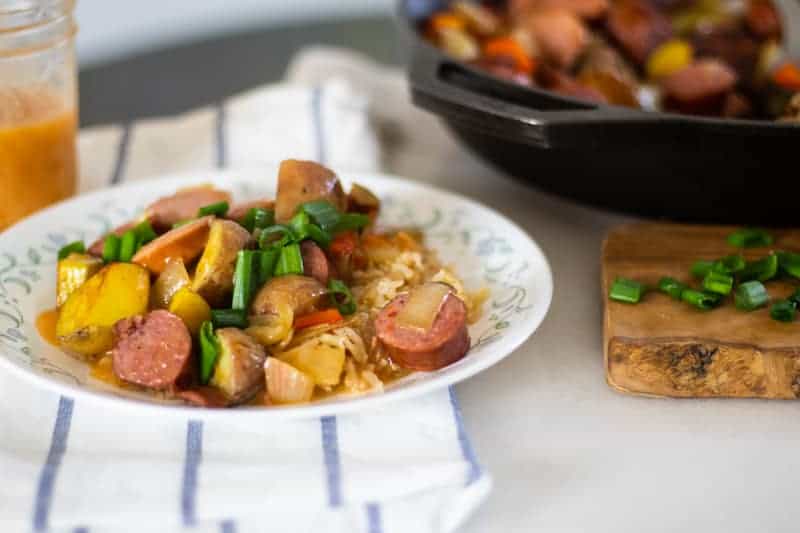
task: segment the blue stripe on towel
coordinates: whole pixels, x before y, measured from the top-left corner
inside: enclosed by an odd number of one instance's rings
[[[220,533],[236,533],[237,529],[234,521],[229,519],[230,520],[225,520],[220,523]]]
[[[226,128],[227,115],[224,101],[219,101],[216,106],[216,112],[215,133],[216,139],[215,143],[216,149],[216,162],[217,168],[223,169],[227,164],[227,157]]]
[[[45,531],[48,527],[48,521],[54,485],[61,462],[66,451],[72,416],[74,403],[73,399],[61,396],[59,401],[57,414],[52,433],[49,451],[44,465],[40,474],[35,499],[33,522],[33,530],[38,531]]]
[[[462,413],[455,393],[454,386],[448,388],[449,397],[452,409],[456,426],[458,439],[463,458],[468,462],[470,468],[469,470],[466,484],[470,485],[481,477],[482,473],[475,453],[465,429]]]
[[[337,424],[337,420],[335,416],[327,416],[320,419],[321,423],[322,443],[328,494],[329,505],[336,508],[342,504],[341,467],[338,443]]]
[[[111,185],[117,185],[123,181],[125,167],[126,167],[128,151],[130,143],[132,125],[129,121],[123,124],[123,130],[119,142],[114,166],[111,178]]]
[[[315,137],[316,150],[316,161],[321,164],[326,164],[327,156],[327,147],[324,132],[324,121],[322,105],[324,95],[322,86],[317,86],[313,88],[311,99],[312,111],[313,129]]]
[[[200,463],[202,459],[202,442],[203,422],[190,419],[187,426],[186,441],[186,447],[183,477],[181,500],[181,508],[183,524],[186,526],[195,526],[197,517],[196,510],[197,476]]]
[[[366,505],[367,523],[367,533],[383,533],[383,524],[380,505],[376,503],[370,503]]]
[[[89,533],[89,528],[84,526],[80,526],[80,527],[75,528],[72,533]]]

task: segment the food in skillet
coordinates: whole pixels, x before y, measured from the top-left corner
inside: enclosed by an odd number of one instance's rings
[[[800,121],[800,67],[784,57],[781,47],[781,20],[771,0],[488,0],[481,3],[459,0],[429,18],[421,29],[427,38],[454,58],[478,66],[497,76],[526,86],[536,86],[582,100],[660,111],[733,118],[755,118]]]
[[[141,217],[109,233],[86,249],[81,241],[66,246],[59,252],[56,337],[63,350],[90,363],[94,377],[121,387],[131,387],[202,406],[219,407],[243,404],[281,404],[305,402],[336,394],[352,394],[382,390],[384,384],[415,371],[434,371],[460,360],[471,347],[467,326],[478,318],[486,293],[468,293],[452,270],[439,264],[435,252],[424,247],[421,233],[408,229],[378,230],[379,199],[367,189],[355,184],[347,194],[333,171],[312,162],[287,160],[280,166],[276,199],[261,199],[231,206],[231,194],[211,187],[186,188],[147,207]]]

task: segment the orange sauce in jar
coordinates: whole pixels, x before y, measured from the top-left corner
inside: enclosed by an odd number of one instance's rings
[[[52,91],[46,89],[26,88],[0,88],[0,232],[26,215],[75,194],[77,168],[75,140],[77,124],[77,112],[75,106],[67,103]]]

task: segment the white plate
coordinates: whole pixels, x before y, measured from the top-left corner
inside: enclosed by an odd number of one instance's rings
[[[372,408],[385,402],[413,397],[465,380],[508,356],[538,328],[549,307],[553,290],[551,273],[544,254],[523,230],[501,215],[466,198],[414,182],[380,175],[342,175],[345,185],[354,181],[371,188],[382,200],[381,223],[385,225],[417,226],[425,231],[428,246],[438,250],[444,264],[452,264],[471,290],[486,286],[492,291],[482,319],[470,328],[473,346],[465,358],[449,367],[430,373],[415,373],[388,386],[383,393],[335,398],[306,405],[268,408],[242,407],[225,411],[193,408],[153,398],[145,394],[117,389],[87,377],[88,367],[45,342],[36,331],[36,316],[55,305],[55,252],[65,243],[81,239],[89,243],[109,229],[130,219],[151,201],[186,186],[210,182],[234,192],[236,200],[274,195],[276,168],[174,175],[87,194],[47,209],[0,234],[0,365],[35,384],[72,397],[103,403],[108,406],[204,418],[220,416],[252,416],[282,418],[305,418]]]

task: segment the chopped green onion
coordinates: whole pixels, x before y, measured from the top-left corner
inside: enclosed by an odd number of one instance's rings
[[[83,241],[75,241],[66,245],[59,249],[58,254],[58,260],[62,260],[69,256],[72,253],[85,253],[86,249]]]
[[[328,248],[330,245],[332,239],[329,233],[319,227],[315,224],[309,224],[306,228],[308,237],[314,241],[323,248]]]
[[[788,300],[793,303],[797,306],[800,307],[800,289],[797,289],[793,294],[788,297]]]
[[[644,287],[641,283],[622,277],[616,278],[611,287],[609,293],[609,299],[627,303],[638,303],[640,300],[644,292]]]
[[[752,280],[767,281],[773,278],[777,275],[779,262],[777,255],[773,253],[759,260],[748,263],[745,269],[739,273],[739,279],[742,281]]]
[[[774,320],[784,322],[792,322],[795,318],[797,307],[794,303],[788,300],[776,300],[770,308],[770,315]]]
[[[778,252],[777,254],[779,262],[779,265],[782,271],[796,278],[800,278],[800,254],[788,252]]]
[[[332,279],[329,283],[328,287],[332,302],[338,309],[342,315],[350,315],[356,312],[357,306],[352,294],[350,290],[345,283],[340,280]]]
[[[248,211],[243,220],[242,225],[251,233],[256,229],[262,229],[272,225],[274,225],[274,211],[264,208],[253,208]]]
[[[205,321],[201,326],[199,335],[200,345],[200,380],[203,385],[208,384],[213,374],[215,364],[217,360],[220,348],[218,340],[214,332],[213,324],[209,321]]]
[[[232,327],[242,329],[247,328],[249,324],[248,320],[247,311],[243,309],[216,309],[211,311],[211,318],[214,328],[221,328]]]
[[[312,218],[317,225],[324,231],[329,232],[333,231],[341,219],[341,214],[329,201],[323,200],[319,200],[306,203],[300,206],[300,211],[305,213]]]
[[[282,225],[274,225],[263,229],[259,236],[259,247],[265,250],[272,247],[280,248],[296,240],[293,232],[289,227]]]
[[[215,203],[211,204],[199,208],[197,216],[200,217],[212,215],[220,217],[224,217],[227,213],[229,209],[229,203],[225,201]]]
[[[694,262],[690,270],[693,277],[701,279],[704,278],[712,268],[714,261],[699,260]]]
[[[123,235],[121,239],[119,258],[118,258],[120,262],[130,262],[137,250],[138,246],[138,236],[134,230],[128,230]]]
[[[702,285],[705,290],[711,292],[718,294],[725,295],[729,294],[732,290],[734,281],[733,276],[718,272],[712,269],[703,280]]]
[[[114,234],[110,234],[105,237],[102,255],[103,260],[107,263],[119,261],[121,243],[121,238]]]
[[[687,287],[686,285],[670,277],[662,277],[658,286],[660,291],[668,295],[674,299],[679,300],[681,299],[681,294]]]
[[[291,229],[296,241],[300,242],[308,237],[308,226],[311,224],[309,216],[304,212],[300,211],[288,222],[287,226]]]
[[[234,281],[234,288],[232,302],[232,308],[236,310],[245,310],[249,308],[250,301],[256,288],[256,283],[258,276],[256,269],[255,256],[256,252],[248,250],[242,250],[238,252],[233,281]]]
[[[134,230],[136,232],[140,246],[148,243],[155,239],[157,235],[153,228],[148,220],[144,220],[135,227]]]
[[[299,244],[293,243],[282,247],[279,258],[274,272],[275,276],[278,276],[290,274],[303,274],[304,267]]]
[[[729,235],[727,239],[728,243],[732,246],[740,248],[762,247],[771,245],[774,242],[772,236],[763,229],[755,228],[746,228],[737,231]]]
[[[751,311],[764,306],[768,303],[769,297],[766,288],[760,281],[752,280],[738,285],[735,294],[735,304],[738,309],[747,311]]]
[[[360,229],[368,225],[371,220],[367,215],[355,213],[346,213],[341,215],[339,222],[336,225],[332,233],[339,233],[345,231]]]
[[[718,294],[703,292],[692,289],[685,289],[681,295],[681,300],[702,310],[710,310],[717,306],[721,298]]]
[[[741,255],[732,255],[720,259],[714,262],[712,266],[712,271],[725,274],[733,274],[741,271],[746,268],[746,263],[744,259]]]
[[[258,252],[257,260],[258,266],[258,286],[260,287],[264,285],[273,275],[274,270],[281,252],[280,248],[272,248],[270,249]]]

